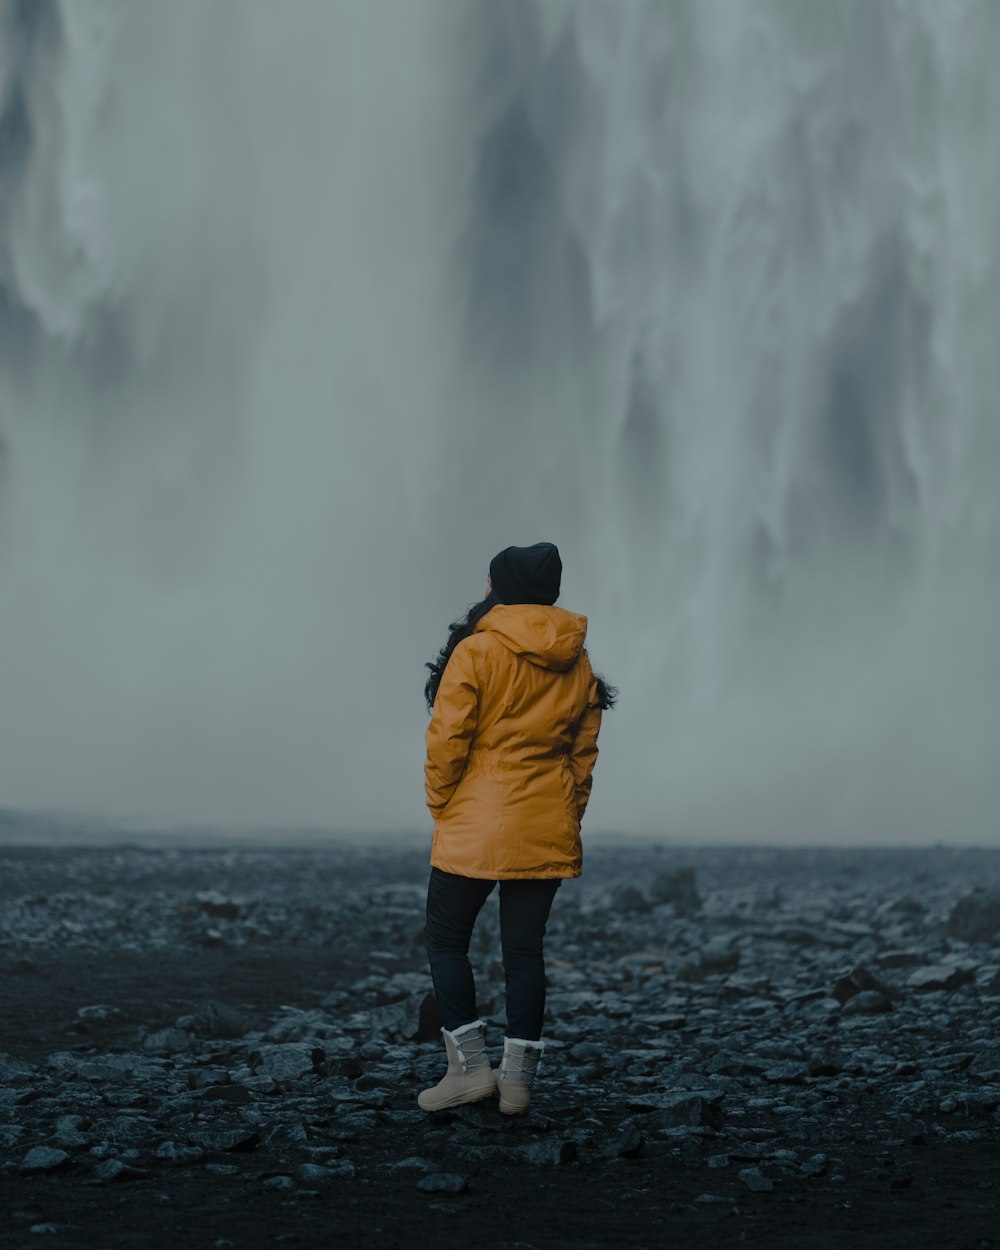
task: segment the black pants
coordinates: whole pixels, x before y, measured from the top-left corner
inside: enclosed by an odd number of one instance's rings
[[[426,924],[427,949],[435,993],[447,1030],[452,1031],[478,1019],[473,973],[467,954],[476,917],[498,882],[446,873],[435,867],[431,872],[427,895]],[[560,878],[552,879],[504,879],[499,884],[502,958],[506,977],[507,1036],[529,1040],[540,1040],[546,996],[542,947],[546,924]]]

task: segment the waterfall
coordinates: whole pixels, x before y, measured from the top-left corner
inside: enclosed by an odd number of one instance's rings
[[[998,264],[1000,88],[991,67],[1000,21],[992,0],[798,3],[794,0],[547,0],[305,3],[75,0],[3,0],[0,20],[0,805],[68,807],[137,818],[410,830],[423,828],[421,666],[440,646],[448,622],[482,594],[489,557],[507,543],[559,542],[566,571],[561,603],[591,617],[590,655],[623,694],[606,721],[588,824],[595,829],[717,839],[922,841],[996,838],[998,585]]]

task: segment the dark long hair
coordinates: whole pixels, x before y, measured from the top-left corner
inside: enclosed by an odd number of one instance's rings
[[[432,711],[438,688],[445,668],[451,655],[460,641],[472,635],[476,623],[501,601],[495,592],[491,592],[486,598],[472,605],[463,619],[452,622],[449,626],[449,638],[439,653],[435,661],[425,663],[424,667],[432,670],[425,684],[424,692],[428,710]]]
[[[425,684],[424,691],[428,711],[432,712],[439,684],[449,659],[459,642],[473,634],[476,623],[501,601],[495,592],[491,592],[486,598],[472,605],[463,619],[450,623],[448,640],[434,661],[425,663],[424,667],[431,671]],[[614,708],[619,692],[617,688],[608,684],[603,677],[595,674],[599,703],[603,710]]]
[[[599,706],[605,711],[614,707],[619,694],[618,688],[609,684],[603,677],[595,673],[595,680],[597,685]]]

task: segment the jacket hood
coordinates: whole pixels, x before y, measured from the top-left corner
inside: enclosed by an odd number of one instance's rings
[[[573,666],[579,657],[586,637],[588,617],[553,605],[529,604],[497,604],[475,624],[475,632],[488,632],[496,635],[501,642],[513,652],[539,667],[563,671]]]

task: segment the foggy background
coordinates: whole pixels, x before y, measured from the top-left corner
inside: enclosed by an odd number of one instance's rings
[[[423,792],[424,678],[451,622],[484,594],[489,560],[504,545],[556,541],[565,565],[561,606],[589,615],[592,662],[622,693],[605,722],[585,830],[726,841],[1000,842],[998,763],[1000,220],[1000,6],[990,0],[628,0],[378,0],[0,1],[0,807],[96,814],[141,825],[205,822],[241,829],[279,825],[430,836]]]

